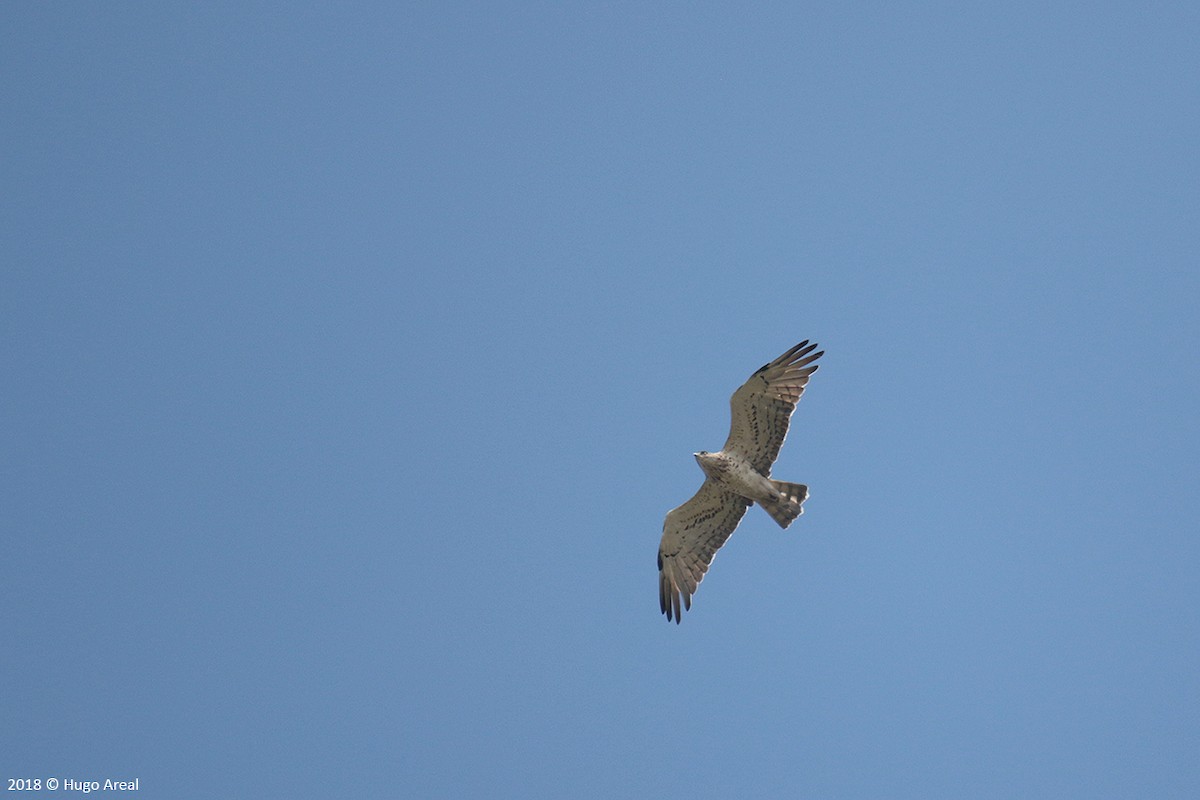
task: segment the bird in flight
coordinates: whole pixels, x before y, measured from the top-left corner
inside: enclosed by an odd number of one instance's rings
[[[704,451],[693,454],[707,478],[693,498],[667,513],[658,555],[661,612],[670,620],[681,622],[681,608],[690,610],[691,597],[707,571],[718,549],[726,542],[751,504],[758,503],[785,530],[803,512],[802,505],[808,495],[808,486],[770,479],[770,471],[787,434],[790,418],[823,352],[805,340],[755,372],[731,397],[732,425],[722,451],[711,453]]]

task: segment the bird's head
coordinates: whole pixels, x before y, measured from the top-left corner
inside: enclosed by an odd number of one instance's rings
[[[718,474],[723,471],[723,465],[720,456],[706,451],[701,451],[693,454],[699,466],[706,475],[712,476]]]

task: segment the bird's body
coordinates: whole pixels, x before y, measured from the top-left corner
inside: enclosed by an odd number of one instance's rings
[[[680,621],[681,608],[690,609],[690,600],[717,552],[732,533],[750,505],[757,502],[785,529],[803,512],[802,504],[809,494],[806,486],[770,479],[770,471],[787,433],[790,417],[823,352],[811,353],[817,347],[806,340],[758,370],[731,398],[732,421],[730,434],[721,452],[709,453],[704,451],[694,454],[707,479],[692,499],[667,514],[658,556],[660,576],[660,608],[669,620]]]
[[[693,455],[708,478],[713,479],[738,495],[753,501],[761,502],[772,494],[771,480],[757,472],[746,459],[722,452],[712,453],[703,451]]]

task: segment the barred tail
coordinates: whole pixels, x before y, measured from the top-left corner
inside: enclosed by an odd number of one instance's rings
[[[803,513],[802,505],[808,496],[808,489],[806,485],[771,480],[771,483],[778,495],[775,499],[760,503],[782,528],[786,528],[799,516]]]

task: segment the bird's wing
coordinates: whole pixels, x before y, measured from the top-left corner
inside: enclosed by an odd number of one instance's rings
[[[723,448],[726,453],[739,455],[747,459],[757,472],[767,477],[787,434],[790,418],[811,376],[819,367],[814,363],[824,352],[812,352],[818,346],[805,340],[758,370],[731,397],[732,422],[730,434]]]
[[[696,590],[719,548],[724,544],[741,520],[751,501],[723,489],[711,479],[707,479],[692,498],[667,514],[658,557],[660,576],[660,608],[669,620],[680,621],[682,607],[690,610],[691,596]]]

